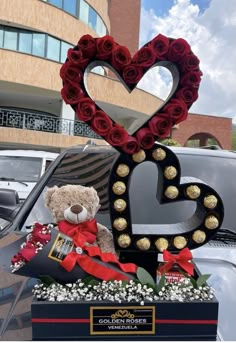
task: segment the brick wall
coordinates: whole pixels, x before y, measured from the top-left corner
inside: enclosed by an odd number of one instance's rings
[[[137,51],[139,44],[139,32],[140,20],[141,0],[109,0],[109,7],[108,11],[111,25],[111,29],[110,33],[119,44],[124,45],[130,50],[132,55]]]
[[[201,145],[205,145],[204,142],[206,138],[215,138],[220,146],[224,149],[231,149],[232,143],[232,119],[228,118],[195,114],[189,114],[187,120],[179,124],[177,129],[173,129],[172,134],[172,138],[176,140],[183,146],[185,145],[187,141],[190,137],[198,135],[198,138],[200,138],[202,143]]]

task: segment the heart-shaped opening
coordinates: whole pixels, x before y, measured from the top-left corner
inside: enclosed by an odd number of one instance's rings
[[[176,79],[176,73],[172,74],[169,69],[161,65],[157,65],[148,70],[132,91],[128,88],[117,72],[108,64],[100,62],[92,62],[87,68],[84,77],[85,88],[91,99],[114,121],[126,129],[127,132],[131,135],[140,127],[164,105],[173,93],[177,85],[175,80],[175,86],[173,83],[173,76],[174,74]],[[175,69],[172,65],[173,71]]]
[[[160,184],[157,179],[161,176],[155,164],[151,162],[144,162],[143,164],[137,165],[133,172],[130,184],[130,206],[132,222],[132,230],[134,234],[142,234],[144,235],[148,233],[153,234],[179,234],[184,232],[179,230],[179,223],[189,221],[193,216],[196,210],[196,202],[192,201],[185,201],[163,204],[161,204],[157,198],[157,192],[161,189],[157,189]],[[142,182],[140,182],[140,175],[142,175]]]

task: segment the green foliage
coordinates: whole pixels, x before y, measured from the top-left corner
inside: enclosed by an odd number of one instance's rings
[[[137,270],[137,277],[141,284],[149,284],[153,286],[155,286],[156,283],[155,282],[151,275],[143,268],[142,267],[138,267]]]
[[[170,138],[165,138],[167,139],[160,140],[159,142],[164,145],[169,146],[181,146],[181,144],[175,140]]]
[[[40,275],[39,278],[42,283],[47,287],[54,283],[56,283],[56,282],[51,276],[47,275]]]

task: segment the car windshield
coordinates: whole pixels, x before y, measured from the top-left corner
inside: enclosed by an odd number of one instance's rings
[[[40,158],[17,156],[0,156],[0,181],[7,181],[30,182],[37,182],[40,177],[41,173],[42,163],[42,159]]]

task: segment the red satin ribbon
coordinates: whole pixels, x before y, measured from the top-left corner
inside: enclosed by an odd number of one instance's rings
[[[185,271],[190,275],[193,275],[194,273],[194,266],[189,260],[193,259],[192,258],[192,255],[189,249],[187,248],[183,248],[178,255],[171,254],[169,251],[165,250],[164,249],[163,256],[163,260],[168,263],[166,263],[158,269],[161,273],[162,274],[169,271],[175,262],[177,264]]]
[[[96,240],[97,232],[97,223],[95,219],[92,220],[77,224],[72,224],[66,221],[60,221],[58,224],[59,230],[70,237],[73,238],[74,244],[77,246],[81,246],[81,247],[87,242],[91,244]]]
[[[130,279],[127,275],[123,274],[118,270],[111,269],[111,265],[109,266],[103,265],[96,261],[93,257],[98,257],[102,262],[109,263],[113,263],[122,271],[126,273],[136,273],[137,269],[136,265],[132,263],[120,263],[116,256],[112,253],[103,253],[98,246],[86,246],[85,242],[92,243],[96,240],[97,228],[96,220],[94,218],[92,221],[88,221],[77,225],[71,224],[65,221],[62,221],[58,223],[59,230],[65,234],[73,238],[73,241],[76,247],[81,247],[85,253],[79,254],[75,252],[70,252],[60,264],[61,266],[69,272],[75,267],[76,263],[87,273],[96,277],[107,281],[112,279],[119,280],[128,280]]]

